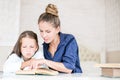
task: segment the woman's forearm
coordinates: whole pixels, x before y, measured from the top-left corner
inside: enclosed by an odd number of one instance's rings
[[[51,60],[44,60],[44,64],[48,65],[49,67],[61,72],[70,73],[73,71],[65,67],[63,63],[50,61]]]

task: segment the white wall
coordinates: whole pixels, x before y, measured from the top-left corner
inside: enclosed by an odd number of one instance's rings
[[[2,70],[2,66],[4,62],[7,58],[8,55],[10,54],[12,46],[14,45],[18,36],[19,32],[19,19],[20,15],[19,17],[20,11],[20,0],[0,0],[0,71]]]
[[[107,51],[111,51],[120,50],[120,0],[106,0],[106,47]]]
[[[14,44],[14,40],[15,42],[18,36],[19,30],[19,20],[20,14],[19,16],[20,12],[20,0],[10,0],[12,1],[6,0],[0,0],[0,46],[10,46]]]

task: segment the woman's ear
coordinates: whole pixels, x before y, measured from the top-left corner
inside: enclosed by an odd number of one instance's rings
[[[60,26],[59,26],[55,29],[57,29],[57,33],[61,32],[60,31]]]

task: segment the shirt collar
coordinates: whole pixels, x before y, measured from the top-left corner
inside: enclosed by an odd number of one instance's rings
[[[64,45],[65,43],[65,37],[63,33],[61,32],[59,32],[60,40],[60,45]]]
[[[61,32],[58,33],[60,37],[60,42],[58,46],[64,45],[65,43],[65,37],[63,33]],[[49,44],[50,43],[45,43],[45,42],[42,44],[47,46],[47,49]]]

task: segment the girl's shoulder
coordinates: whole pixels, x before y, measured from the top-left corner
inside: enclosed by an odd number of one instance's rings
[[[10,57],[15,57],[13,58],[18,57],[17,54],[13,53],[14,54],[9,55],[8,59]]]
[[[19,62],[23,62],[23,58],[18,57],[17,55],[13,53],[13,54],[10,55],[5,62],[5,65],[9,63],[14,63]]]
[[[22,58],[23,57],[19,57],[17,54],[13,53],[14,54],[9,55],[8,60],[21,60]]]

